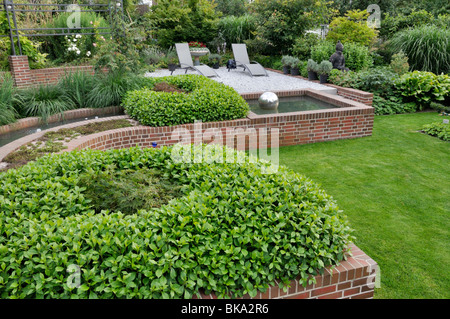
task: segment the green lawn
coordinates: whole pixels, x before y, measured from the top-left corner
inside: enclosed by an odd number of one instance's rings
[[[375,298],[450,298],[450,169],[450,143],[418,132],[422,125],[443,120],[437,113],[418,113],[412,114],[385,116],[375,116],[373,137],[280,148],[280,163],[313,179],[338,201],[340,207],[348,217],[357,237],[356,244],[379,264],[381,271],[381,289],[376,289]]]

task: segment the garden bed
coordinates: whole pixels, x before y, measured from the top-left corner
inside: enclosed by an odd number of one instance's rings
[[[239,147],[243,149],[274,147],[371,136],[373,125],[373,107],[335,95],[309,89],[290,91],[275,91],[281,97],[306,95],[334,105],[339,108],[278,114],[258,115],[251,113],[245,100],[257,99],[263,92],[258,92],[239,95],[232,89],[214,81],[197,75],[163,78],[142,79],[145,89],[128,92],[124,104],[126,112],[139,121],[152,126],[140,126],[87,135],[66,144],[69,150],[88,148],[99,149],[121,148],[134,146],[149,147],[154,143],[160,146],[176,144],[180,140],[172,135],[178,129],[187,130],[192,134],[196,129],[193,119],[199,119],[203,121],[200,127],[202,135],[212,129],[218,131],[222,139],[215,140],[232,148]],[[33,141],[32,137],[26,137],[0,148],[0,160],[19,147]],[[64,117],[74,117],[90,113],[94,114],[119,110],[116,108],[75,110],[64,113]],[[228,139],[231,129],[231,134],[236,133],[236,138],[244,141],[244,147],[229,144]],[[256,133],[265,128],[267,135],[272,134],[275,140],[258,138]],[[37,122],[38,118],[21,120],[21,125]],[[49,121],[60,119],[61,115],[49,117]],[[2,128],[18,127],[9,125]],[[191,135],[192,142],[196,136]],[[211,142],[205,138],[204,143]],[[156,87],[159,91],[152,90]]]
[[[333,200],[308,179],[282,167],[277,174],[260,174],[267,163],[202,163],[188,165],[172,161],[171,148],[147,149],[130,148],[105,152],[91,151],[72,152],[42,158],[21,168],[1,173],[0,206],[2,212],[2,236],[0,240],[0,262],[7,266],[1,268],[0,294],[2,298],[189,298],[213,293],[219,297],[259,297],[277,282],[284,288],[283,292],[270,288],[269,297],[331,297],[330,293],[339,293],[338,297],[353,295],[357,297],[370,297],[374,263],[357,249],[354,258],[343,261],[353,239],[346,219]],[[95,181],[95,175],[111,170],[115,172],[132,171],[139,172],[143,169],[153,170],[175,185],[182,185],[181,196],[158,208],[147,210],[138,209],[126,215],[117,211],[96,210],[85,191],[92,186],[83,181]],[[66,268],[72,264],[82,268],[80,285],[75,287],[66,284]],[[203,152],[221,152],[224,148],[204,146]],[[333,275],[325,268],[334,266]]]

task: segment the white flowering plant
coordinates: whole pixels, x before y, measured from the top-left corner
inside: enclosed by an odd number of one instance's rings
[[[67,46],[65,54],[67,56],[65,57],[67,61],[80,60],[91,57],[92,53],[87,44],[87,36],[80,34],[69,35],[65,36],[65,39]]]
[[[87,60],[93,57],[99,49],[107,40],[104,36],[100,35],[97,28],[99,27],[99,21],[95,20],[90,22],[90,26],[94,27],[94,34],[85,34],[81,33],[66,35],[65,38],[66,43],[65,58],[66,61],[82,60]]]

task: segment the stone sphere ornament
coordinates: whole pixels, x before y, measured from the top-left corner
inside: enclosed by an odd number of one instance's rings
[[[260,108],[266,110],[275,110],[278,108],[279,104],[279,99],[277,95],[275,93],[271,92],[265,92],[260,96],[258,100]]]

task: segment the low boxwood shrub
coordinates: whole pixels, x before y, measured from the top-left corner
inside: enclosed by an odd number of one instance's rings
[[[278,281],[285,287],[289,280],[299,277],[304,285],[311,282],[310,277],[322,272],[325,267],[338,264],[344,258],[349,243],[353,238],[346,218],[334,200],[309,179],[282,167],[274,174],[262,174],[269,164],[259,160],[240,163],[180,163],[171,159],[173,148],[164,147],[160,149],[144,149],[136,148],[104,151],[85,150],[43,157],[18,169],[12,169],[0,174],[0,298],[190,298],[201,289],[208,293],[215,291],[219,297],[238,297],[248,293],[252,296]],[[113,167],[117,171],[149,169],[157,171],[169,181],[182,186],[181,195],[162,206],[125,215],[121,212],[108,210],[96,211],[86,195],[86,188],[80,177],[88,171],[101,172]],[[203,146],[202,152],[211,151],[228,155],[231,151],[217,146]],[[246,155],[232,150],[233,157]],[[74,273],[68,270],[78,268],[80,272]]]
[[[249,107],[245,100],[232,88],[223,84],[199,75],[179,75],[181,76],[164,77],[143,79],[140,84],[145,88],[128,92],[125,96],[122,103],[127,113],[131,117],[144,125],[153,126],[169,126],[181,124],[192,123],[196,120],[200,120],[204,122],[218,121],[238,119],[246,117],[249,111]],[[186,93],[170,92],[155,92],[152,88],[157,82],[166,82],[179,88],[186,91]]]

